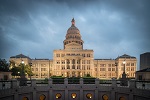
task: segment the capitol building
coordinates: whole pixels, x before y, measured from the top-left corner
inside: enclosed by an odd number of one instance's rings
[[[33,78],[48,78],[52,76],[75,77],[79,77],[90,76],[102,79],[109,79],[116,78],[118,79],[122,77],[123,69],[124,71],[124,66],[123,62],[125,61],[125,74],[126,72],[128,78],[135,78],[136,67],[137,65],[137,61],[136,57],[135,57],[125,54],[114,59],[94,59],[94,51],[91,49],[85,49],[83,48],[84,42],[82,39],[81,33],[80,32],[78,28],[76,27],[74,17],[71,22],[71,26],[67,31],[65,38],[65,39],[63,42],[64,46],[63,49],[54,50],[53,53],[53,58],[52,60],[48,59],[32,59],[29,57],[22,54],[16,55],[17,56],[12,56],[10,57],[10,61],[14,61],[16,65],[19,65],[21,62],[23,60],[25,64],[29,64],[32,63],[31,69],[34,74],[32,77]]]

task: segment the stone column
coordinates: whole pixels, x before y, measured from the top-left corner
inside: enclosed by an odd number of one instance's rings
[[[81,87],[80,92],[80,100],[83,100],[83,78],[80,78],[80,89]]]
[[[67,63],[65,58],[65,71],[67,68]]]
[[[31,86],[33,86],[31,87],[36,86],[36,79],[32,79],[31,82]]]
[[[19,84],[16,83],[19,82],[15,79],[13,79],[11,85],[12,88],[18,88]]]
[[[68,78],[65,78],[64,80],[64,84],[67,85],[68,85]]]
[[[82,75],[81,77],[83,77],[83,75],[82,64],[82,59],[80,59],[80,71],[81,69],[80,75]],[[82,73],[82,74],[81,74],[81,73]]]
[[[52,84],[52,79],[50,77],[48,80],[48,84],[50,87],[53,83]]]

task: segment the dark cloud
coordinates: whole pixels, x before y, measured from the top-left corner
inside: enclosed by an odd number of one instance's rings
[[[150,30],[149,25],[150,27],[150,11],[149,13],[150,5],[150,1],[148,0],[102,0],[41,0],[0,0],[0,44],[2,49],[0,49],[0,58],[5,58],[7,59],[11,56],[15,55],[19,53],[23,53],[28,56],[32,58],[53,58],[53,49],[63,49],[63,40],[65,39],[66,31],[71,25],[70,20],[74,17],[76,21],[76,25],[79,29],[81,33],[82,37],[84,41],[84,48],[90,49],[94,49],[95,58],[114,58],[125,53],[139,58],[139,55],[144,52],[150,51],[150,33],[149,35]]]

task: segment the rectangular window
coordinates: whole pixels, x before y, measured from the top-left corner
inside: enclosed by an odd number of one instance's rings
[[[131,63],[131,66],[134,66],[134,63]]]
[[[127,63],[126,66],[130,66],[130,63]]]
[[[111,67],[111,64],[108,64],[108,67]]]
[[[100,64],[100,67],[105,67],[107,65],[105,64]]]
[[[112,71],[115,71],[115,68],[112,68]]]
[[[108,71],[111,71],[111,68],[108,68]]]

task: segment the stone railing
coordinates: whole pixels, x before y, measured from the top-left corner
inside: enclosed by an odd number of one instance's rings
[[[119,83],[121,83],[121,80],[109,80],[89,79],[82,79],[84,78],[76,79],[77,78],[71,79],[67,78],[61,79],[51,79],[51,78],[47,80],[38,80],[32,79],[31,81],[29,80],[23,80],[17,81],[19,80],[4,81],[0,81],[0,100],[22,100],[26,99],[31,100],[41,100],[40,98],[44,97],[45,99],[42,100],[59,100],[70,100],[105,100],[102,98],[106,98],[107,96],[108,100],[121,100],[123,97],[124,99],[125,100],[150,100],[150,94],[149,96],[150,88],[149,90],[150,84],[150,82],[148,81],[138,81],[132,80],[128,81],[128,85],[127,86],[123,86]]]
[[[58,78],[59,79],[51,79],[51,78],[47,80],[34,80],[36,79],[28,80],[20,80],[20,81],[13,79],[14,80],[4,81],[0,81],[0,90],[19,87],[26,86],[46,86],[54,84],[62,84],[66,85],[71,84],[81,84],[79,85],[88,84],[94,84],[102,86],[107,86],[122,87],[130,88],[130,87],[134,88],[145,89],[150,89],[150,81],[140,81],[132,80],[128,81],[128,85],[126,86],[121,86],[120,83],[122,81],[118,80],[106,80],[92,79],[88,78],[90,79],[82,79],[84,78],[76,79],[70,79],[66,78],[62,79]],[[21,81],[24,82],[24,85],[20,86],[20,83]]]

